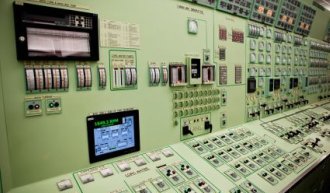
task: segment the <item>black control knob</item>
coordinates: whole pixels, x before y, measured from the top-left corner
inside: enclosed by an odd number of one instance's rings
[[[260,106],[264,108],[268,105],[266,104],[261,104]]]
[[[55,108],[59,107],[59,102],[55,102],[54,105],[54,107],[57,107]]]
[[[34,108],[34,106],[33,105],[29,105],[28,108],[29,110],[33,110]]]

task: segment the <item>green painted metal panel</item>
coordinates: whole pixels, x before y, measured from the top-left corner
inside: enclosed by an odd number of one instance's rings
[[[2,179],[1,170],[0,171],[0,193],[4,193],[3,192]]]
[[[137,89],[130,90],[112,91],[109,83],[106,89],[100,91],[96,80],[97,74],[97,63],[91,63],[93,82],[92,91],[76,92],[76,62],[66,62],[69,71],[70,87],[68,91],[59,93],[26,94],[23,62],[17,62],[16,57],[12,5],[12,0],[2,0],[0,4],[1,28],[0,44],[1,52],[1,77],[3,85],[4,104],[7,126],[1,127],[1,131],[7,131],[6,135],[9,145],[4,147],[10,152],[11,167],[13,176],[13,186],[18,186],[90,166],[88,161],[87,136],[85,118],[89,113],[132,107],[140,109],[142,150],[145,151],[180,141],[180,130],[179,125],[172,124],[177,120],[173,116],[173,91],[184,89],[165,86],[149,86],[148,62],[152,61],[157,63],[184,62],[186,54],[197,54],[202,57],[203,49],[211,49],[211,62],[215,64],[217,75],[221,64],[228,67],[228,85],[219,85],[217,77],[216,84],[207,87],[218,88],[227,96],[220,96],[227,101],[219,110],[212,111],[211,118],[215,130],[220,130],[220,115],[226,114],[227,127],[240,124],[246,121],[246,104],[245,97],[248,59],[245,55],[248,44],[248,38],[244,35],[244,43],[232,42],[232,33],[241,32],[246,33],[247,20],[196,4],[177,0],[151,0],[130,1],[116,0],[112,1],[100,0],[95,3],[79,0],[71,0],[65,2],[87,5],[91,12],[98,13],[101,20],[105,19],[139,24],[141,29],[141,47],[136,51],[138,75],[138,84]],[[44,112],[42,116],[34,117],[24,117],[24,101],[26,96],[52,96],[52,95],[60,97],[63,104],[62,113],[49,115]],[[329,12],[321,12],[317,10],[310,35],[314,38],[322,39],[324,34],[325,28],[329,18]],[[111,79],[109,61],[109,48],[100,48],[100,63],[103,63],[107,71],[108,81]],[[199,29],[197,34],[187,34],[187,21],[192,18],[198,22]],[[235,83],[235,65],[242,67],[242,80],[240,84]],[[228,35],[226,41],[219,39],[219,29],[224,27]],[[220,48],[226,48],[226,59],[222,60],[219,55]],[[317,100],[317,95],[310,95],[311,102]],[[4,117],[0,116],[1,124],[4,124]],[[7,175],[2,179],[7,179]]]

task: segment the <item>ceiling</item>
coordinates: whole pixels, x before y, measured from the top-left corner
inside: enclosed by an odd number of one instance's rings
[[[330,11],[330,0],[315,0],[313,1],[317,3],[327,10]]]

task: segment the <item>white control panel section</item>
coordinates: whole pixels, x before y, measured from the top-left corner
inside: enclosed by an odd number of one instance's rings
[[[89,65],[78,65],[76,66],[77,80],[77,89],[80,90],[90,90],[92,85],[92,77],[91,66]]]
[[[151,62],[149,65],[149,85],[152,86],[158,86],[160,83],[161,79],[160,75],[161,77],[161,72],[160,68],[155,62]]]
[[[169,74],[167,66],[163,63],[162,64],[162,68],[161,66],[162,74],[162,85],[167,85],[169,78]]]
[[[122,90],[137,89],[138,80],[137,59],[136,52],[132,50],[119,51],[115,50],[117,51],[112,50],[111,52],[110,50],[110,64],[111,90]]]
[[[107,75],[105,66],[100,64],[98,67],[98,73],[99,87],[100,89],[104,89],[106,87],[107,83]]]
[[[25,65],[25,71],[26,89],[27,93],[53,92],[60,91],[67,91],[69,87],[68,71],[67,66],[63,65],[45,65],[37,64],[33,65],[27,64],[29,65]]]
[[[113,87],[116,89],[134,88],[136,87],[137,83],[137,69],[134,67],[124,67],[122,68],[114,68],[112,73],[113,75]]]

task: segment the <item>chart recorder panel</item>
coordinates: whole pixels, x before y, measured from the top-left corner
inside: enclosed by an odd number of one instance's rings
[[[50,7],[46,7],[34,4],[23,3],[15,1],[14,4],[14,13],[16,37],[16,44],[17,60],[24,60],[92,60],[94,61],[99,59],[98,32],[98,18],[97,14]]]

